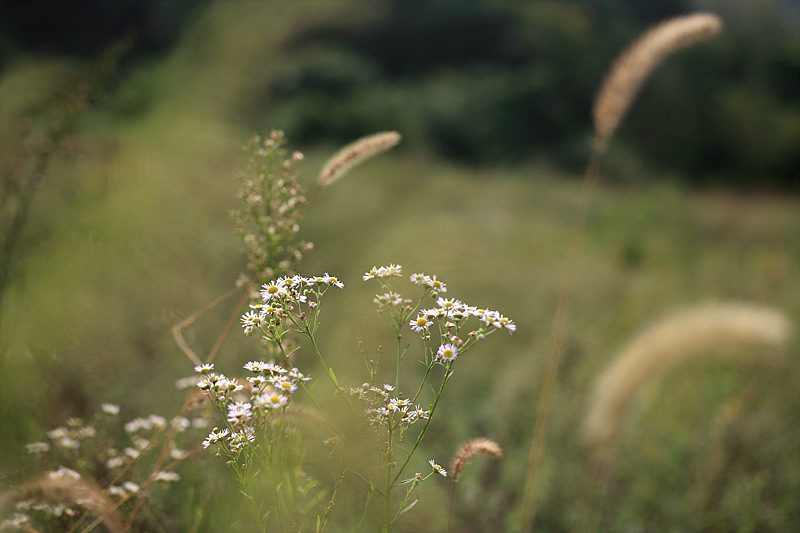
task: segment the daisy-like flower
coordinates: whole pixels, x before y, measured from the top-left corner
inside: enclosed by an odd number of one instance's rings
[[[498,313],[498,315],[492,324],[499,328],[506,329],[510,332],[516,331],[516,326],[512,320]]]
[[[390,291],[386,293],[381,295],[376,295],[373,301],[377,304],[382,308],[399,305],[403,303],[403,298],[398,292]]]
[[[444,283],[437,279],[436,274],[431,276],[427,276],[425,280],[424,285],[432,289],[438,293],[443,293],[447,291],[446,286]]]
[[[214,368],[214,364],[212,363],[207,363],[205,364],[199,365],[194,367],[194,371],[201,374],[206,375]]]
[[[167,422],[165,418],[159,415],[151,414],[147,419],[154,427],[161,428],[165,426]]]
[[[251,443],[255,441],[255,433],[253,428],[249,427],[245,427],[243,430],[232,433],[229,439],[230,444],[232,449],[236,451],[243,447],[248,443]]]
[[[106,461],[106,465],[109,469],[113,469],[118,468],[124,465],[126,461],[123,456],[118,456],[110,458]]]
[[[391,264],[387,267],[381,267],[378,272],[378,277],[401,276],[402,270],[402,266],[393,264]]]
[[[488,325],[491,325],[499,329],[506,329],[512,332],[516,330],[516,326],[511,319],[508,318],[496,311],[487,311],[482,319],[482,321]]]
[[[160,471],[155,475],[155,480],[159,481],[168,482],[176,482],[180,480],[180,476],[178,473],[170,471]]]
[[[290,380],[285,378],[278,378],[273,380],[272,379],[272,384],[275,388],[275,389],[284,394],[291,394],[297,390],[297,385]]]
[[[264,302],[268,302],[274,299],[279,299],[288,295],[285,282],[283,279],[279,279],[263,285],[260,293]]]
[[[324,284],[331,286],[334,286],[338,288],[343,289],[345,285],[334,276],[331,276],[326,272],[322,278]]]
[[[58,470],[48,472],[48,477],[53,480],[59,480],[76,481],[82,478],[79,473],[75,471],[64,466],[59,466]]]
[[[449,343],[447,343],[440,346],[437,352],[437,358],[442,361],[447,362],[451,362],[455,360],[458,355],[458,351],[457,347]]]
[[[261,387],[268,382],[267,378],[261,375],[249,377],[246,379],[251,383],[253,387],[257,389]]]
[[[204,448],[208,448],[212,444],[216,443],[221,439],[228,435],[229,431],[227,428],[220,431],[216,426],[209,434],[206,438],[202,443]]]
[[[313,378],[305,376],[297,367],[293,367],[291,370],[287,371],[285,369],[281,369],[283,373],[287,373],[287,376],[296,382],[299,381],[308,381]]]
[[[275,391],[271,392],[267,392],[258,396],[254,401],[258,407],[266,409],[276,409],[287,405],[288,401],[287,397]]]
[[[254,311],[250,310],[241,317],[242,325],[244,329],[244,334],[250,334],[254,329],[258,329],[264,324],[265,320],[261,314]]]
[[[411,329],[417,333],[421,333],[426,331],[432,323],[432,321],[422,314],[419,314],[416,319],[411,320],[410,325]]]
[[[140,489],[139,485],[135,483],[130,481],[127,481],[122,484],[122,488],[126,490],[127,492],[131,493],[135,493]]]
[[[171,420],[170,425],[175,428],[179,432],[183,432],[191,426],[191,422],[187,418],[178,416]]]
[[[118,405],[109,403],[103,403],[101,406],[101,410],[105,413],[112,416],[119,414],[120,409]]]
[[[244,402],[236,402],[236,403],[228,405],[228,421],[235,424],[239,423],[244,424],[252,418],[251,404]]]
[[[244,365],[244,369],[245,369],[254,373],[260,373],[269,370],[269,363],[261,361],[250,361]]]
[[[434,460],[430,460],[429,462],[432,467],[434,471],[440,474],[445,477],[447,477],[447,471],[443,468],[440,465],[436,464]]]
[[[444,310],[449,317],[457,313],[461,313],[467,307],[460,301],[455,299],[443,298],[441,297],[437,299],[437,304],[440,308]]]
[[[374,278],[378,275],[378,270],[374,265],[371,269],[362,276],[364,282]]]
[[[420,285],[425,285],[426,279],[428,278],[425,274],[421,273],[415,273],[410,276],[410,281],[415,284]]]
[[[29,454],[39,454],[44,453],[50,450],[50,444],[43,442],[35,442],[27,445],[26,444],[26,448]]]

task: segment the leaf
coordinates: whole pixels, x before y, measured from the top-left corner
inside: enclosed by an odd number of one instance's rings
[[[334,384],[338,389],[339,386],[338,381],[333,370],[333,368],[329,368],[329,373],[332,380]]]
[[[400,511],[398,513],[393,521],[394,522],[396,522],[401,516],[407,512],[418,503],[419,499],[418,496],[413,502]]]
[[[397,483],[398,486],[401,485],[407,484],[412,482],[416,479],[412,477],[413,478],[406,479],[401,481]]]

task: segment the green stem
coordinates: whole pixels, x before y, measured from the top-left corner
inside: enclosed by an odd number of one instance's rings
[[[430,410],[428,418],[413,447],[407,456],[402,466],[400,467],[396,476],[392,482],[392,485],[396,484],[402,473],[421,442],[428,428],[433,417],[434,412],[443,392],[444,387],[452,374],[448,366],[438,392],[437,392]]]

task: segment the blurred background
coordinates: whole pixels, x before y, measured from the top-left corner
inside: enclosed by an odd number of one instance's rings
[[[460,484],[455,517],[457,531],[515,531],[551,323],[591,139],[591,102],[614,58],[648,27],[668,18],[700,9],[723,17],[724,33],[676,54],[655,70],[613,140],[605,158],[575,279],[575,291],[545,463],[535,531],[576,531],[588,507],[608,531],[795,531],[800,523],[800,399],[795,392],[800,372],[796,334],[782,365],[746,366],[718,363],[681,368],[651,393],[623,447],[610,489],[589,498],[578,490],[589,452],[579,432],[593,381],[626,339],[658,317],[701,301],[735,299],[773,306],[800,324],[800,2],[793,0],[428,1],[220,2],[194,0],[0,1],[0,443],[0,491],[30,474],[23,447],[73,415],[89,418],[104,401],[118,403],[126,417],[175,414],[186,395],[173,385],[193,368],[169,334],[173,325],[231,288],[246,264],[227,212],[236,206],[234,174],[247,161],[241,147],[251,135],[283,128],[292,148],[306,153],[299,177],[310,189],[324,160],[343,144],[376,131],[396,130],[404,136],[400,147],[369,162],[313,200],[300,234],[315,244],[300,272],[335,274],[348,288],[330,297],[320,337],[352,383],[362,383],[358,341],[370,351],[392,339],[371,301],[376,288],[361,284],[360,275],[374,265],[401,263],[407,273],[423,271],[447,281],[452,297],[502,311],[519,325],[513,336],[497,335],[460,364],[427,440],[427,454],[444,464],[461,441],[478,436],[493,438],[507,451],[502,463],[476,464]],[[231,299],[191,324],[186,338],[198,355],[207,354],[236,303]],[[257,354],[253,340],[233,331],[221,348],[217,368],[230,375]],[[422,512],[434,530],[443,528],[445,485]],[[708,429],[734,404],[742,406],[717,434]],[[200,530],[218,531],[226,521],[222,510]],[[711,472],[699,467],[722,454],[722,466]],[[173,505],[188,506],[177,486]]]

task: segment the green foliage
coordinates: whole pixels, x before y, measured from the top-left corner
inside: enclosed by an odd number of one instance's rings
[[[264,88],[288,77],[275,66],[290,53],[280,46],[294,32],[327,16],[288,6],[280,18],[257,8],[216,4],[192,26],[173,55],[132,73],[101,107],[84,115],[76,131],[79,151],[48,166],[17,246],[13,273],[0,308],[0,490],[26,478],[37,466],[20,461],[20,450],[73,415],[89,419],[103,401],[117,402],[128,416],[177,413],[183,396],[173,381],[191,374],[189,363],[168,333],[172,326],[230,288],[246,264],[226,212],[235,206],[235,170],[243,163],[240,145],[265,123],[251,112]],[[797,460],[800,368],[795,356],[779,367],[756,370],[729,365],[677,370],[643,405],[606,486],[586,484],[589,452],[579,436],[590,386],[616,350],[632,333],[669,310],[705,299],[744,299],[775,306],[800,324],[800,208],[796,197],[733,191],[699,192],[674,183],[641,183],[637,186],[600,186],[576,272],[575,294],[543,475],[536,531],[575,530],[588,521],[607,531],[675,530],[792,532],[799,519],[800,464]],[[305,272],[332,272],[353,285],[371,265],[402,261],[408,270],[435,271],[466,301],[496,303],[519,324],[513,337],[495,339],[492,352],[468,356],[437,408],[441,423],[426,435],[425,453],[445,459],[466,439],[487,434],[506,450],[504,461],[467,471],[457,490],[453,526],[462,531],[511,531],[520,498],[558,281],[580,191],[574,176],[540,164],[471,170],[424,155],[424,148],[377,159],[319,195],[309,207],[300,237],[317,245],[304,261]],[[393,340],[374,315],[373,292],[364,286],[328,301],[318,341],[329,347],[338,382],[351,383],[361,372],[360,340],[369,358]],[[164,508],[204,531],[252,531],[248,510],[222,467],[203,479],[183,479]],[[335,119],[364,121],[341,133],[344,142],[364,132],[392,127],[393,107],[429,98],[406,81],[336,100],[326,100]],[[0,105],[12,107],[25,96],[34,100],[45,81],[58,82],[64,64],[32,62],[2,72]],[[753,100],[757,107],[742,109],[749,92],[736,88],[709,92],[725,111],[745,123],[782,124],[771,97]],[[475,103],[499,81],[491,70],[484,84],[471,85],[472,78],[425,79],[442,117],[458,116],[458,109],[447,111],[463,85]],[[424,493],[396,530],[418,531],[420,524],[445,524],[447,493],[435,487]],[[207,353],[235,305],[227,301],[186,328],[188,342],[199,354]],[[252,339],[229,335],[216,360],[234,369],[254,357]],[[383,76],[378,66],[345,50],[337,61],[349,63],[345,78]],[[769,138],[721,126],[719,131],[760,147],[756,157],[781,158],[768,150]],[[301,183],[310,184],[328,153],[317,150],[298,166]],[[330,530],[352,530],[348,512],[360,503],[341,498]],[[138,86],[149,92],[140,114],[124,114],[124,108]],[[546,70],[526,73],[529,88],[540,75],[545,92],[556,86]],[[673,108],[645,103],[658,111],[649,128],[669,119]],[[426,123],[428,116],[412,108],[400,118],[411,124]],[[595,87],[603,62],[588,52],[595,76],[589,86]],[[638,125],[631,123],[621,139],[632,145]],[[470,129],[466,114],[447,127]],[[663,77],[688,82],[686,74],[666,71]],[[325,452],[318,442],[306,455]],[[796,336],[787,353],[797,354]],[[792,89],[783,81],[780,97]],[[621,48],[608,45],[609,58]],[[795,138],[787,125],[783,139]],[[3,139],[12,137],[3,121]],[[769,75],[780,80],[783,67]],[[398,127],[411,142],[414,134]]]

